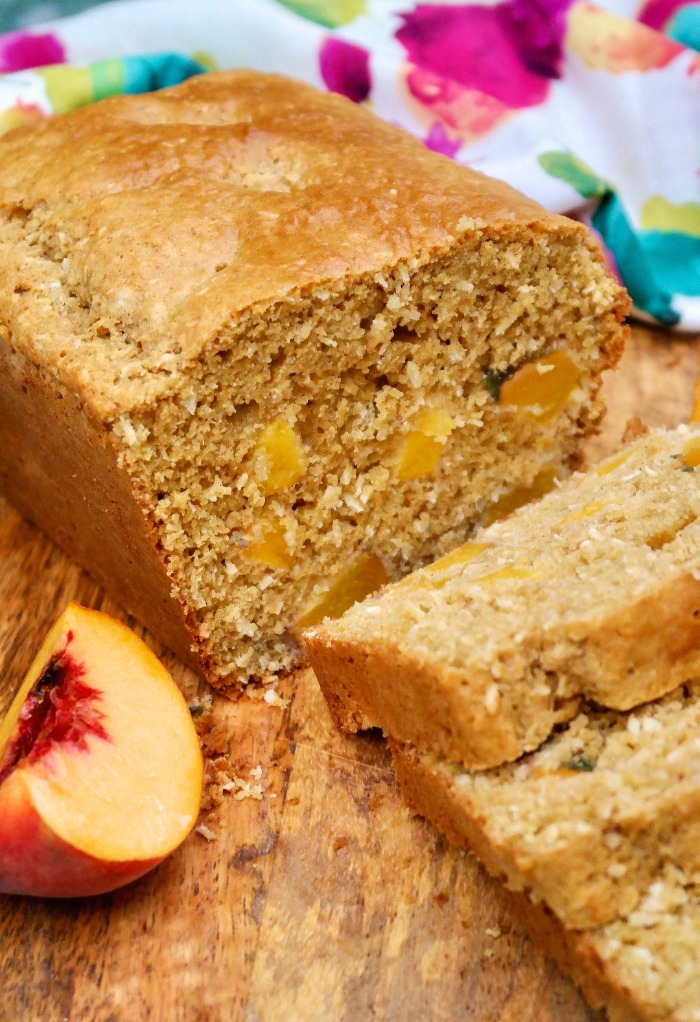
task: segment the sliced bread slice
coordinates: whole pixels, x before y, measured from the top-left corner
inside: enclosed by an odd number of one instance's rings
[[[587,707],[570,722],[560,727],[538,750],[513,763],[485,771],[470,772],[438,756],[392,742],[392,748],[412,804],[423,801],[426,816],[454,839],[473,847],[492,874],[504,877],[513,891],[534,890],[569,929],[593,928],[636,911],[647,889],[669,865],[700,875],[700,687],[686,686],[660,700],[626,714]],[[428,799],[414,794],[417,783],[428,792]]]
[[[586,474],[576,475],[561,487],[484,530],[445,557],[352,608],[342,619],[323,624],[305,633],[305,647],[336,722],[346,731],[377,725],[394,739],[476,769],[499,765],[541,745],[557,723],[575,716],[581,697],[614,709],[627,709],[663,695],[700,673],[700,429],[682,426],[675,430],[650,432]]]
[[[586,709],[538,750],[515,764],[470,774],[457,765],[393,742],[392,751],[402,789],[412,807],[435,823],[454,843],[470,847],[493,875],[506,880],[514,913],[544,951],[576,980],[594,1008],[605,1007],[613,1022],[641,1019],[656,1022],[697,1022],[700,1018],[700,821],[700,687],[685,686],[660,701],[627,714]]]

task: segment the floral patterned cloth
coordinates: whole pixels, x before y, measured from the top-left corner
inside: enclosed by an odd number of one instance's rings
[[[74,16],[0,38],[0,131],[119,92],[138,92],[165,86],[207,68],[245,66],[288,73],[343,94],[420,137],[428,147],[510,182],[549,208],[583,218],[601,236],[640,316],[681,329],[700,330],[700,56],[700,3],[683,0],[607,0],[600,6],[581,0],[488,0],[450,3],[407,0],[197,0],[119,0]]]

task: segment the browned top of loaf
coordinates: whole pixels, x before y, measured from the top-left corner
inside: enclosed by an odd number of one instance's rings
[[[548,213],[507,186],[425,150],[421,143],[344,99],[276,75],[238,71],[198,76],[177,87],[152,94],[113,98],[5,136],[0,142],[0,276],[5,284],[0,300],[0,331],[15,347],[52,369],[85,399],[95,415],[108,419],[177,388],[183,369],[211,346],[235,343],[236,332],[277,302],[304,303],[314,290],[407,260],[407,267],[453,247],[461,237],[479,229],[496,238],[528,223],[536,232],[570,233],[573,243],[591,245],[582,226]]]

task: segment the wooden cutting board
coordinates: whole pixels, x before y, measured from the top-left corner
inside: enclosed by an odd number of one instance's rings
[[[181,1022],[342,1022],[452,1020],[575,1022],[597,1019],[564,976],[538,954],[509,917],[499,889],[468,855],[450,848],[432,828],[403,808],[383,742],[377,737],[345,738],[334,732],[311,672],[277,686],[287,705],[275,708],[246,697],[235,703],[216,696],[212,707],[218,738],[237,777],[263,788],[262,798],[226,796],[207,823],[215,840],[196,833],[152,875],[113,895],[79,901],[49,901],[0,896],[0,1022]],[[45,631],[70,598],[124,617],[100,589],[0,498],[0,712],[4,712]],[[696,372],[696,342],[637,328],[620,369],[605,382],[610,411],[602,434],[588,447],[595,458],[616,446],[628,418],[637,414],[651,424],[674,424],[689,418]],[[205,689],[169,652],[145,636],[193,701]]]

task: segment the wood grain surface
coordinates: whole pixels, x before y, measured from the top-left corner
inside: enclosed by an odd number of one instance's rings
[[[235,703],[214,696],[215,733],[237,777],[263,786],[262,798],[236,798],[232,791],[206,819],[214,840],[195,834],[155,872],[120,892],[92,899],[53,902],[0,895],[0,1022],[239,1022],[350,1022],[426,1020],[498,1022],[581,1022],[596,1019],[567,980],[539,955],[509,917],[501,892],[470,856],[450,848],[424,821],[411,816],[400,801],[383,741],[374,735],[348,739],[334,733],[312,674],[307,671],[277,686],[286,704],[275,708],[246,696]],[[70,598],[130,620],[83,574],[0,498],[0,712],[4,712],[47,628]],[[636,414],[651,424],[674,424],[689,417],[697,368],[695,341],[636,328],[620,369],[605,382],[610,411],[601,435],[588,446],[594,459],[619,443],[627,419]],[[206,694],[193,675],[147,635],[191,701]]]

